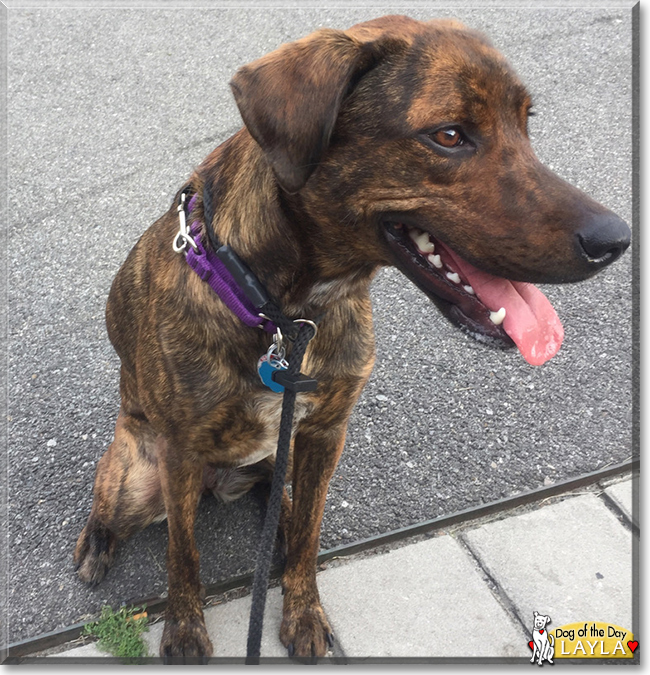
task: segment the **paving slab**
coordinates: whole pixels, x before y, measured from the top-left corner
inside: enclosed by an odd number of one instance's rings
[[[231,601],[204,609],[206,627],[214,646],[214,657],[237,658],[246,656],[246,647],[251,599],[249,595]],[[266,657],[287,657],[287,652],[278,638],[282,613],[282,597],[279,587],[268,590],[261,649],[261,656]],[[98,649],[95,643],[90,643],[50,656],[59,658],[63,656],[68,658],[111,657],[111,655]],[[147,647],[149,656],[157,657],[164,626],[164,621],[149,626],[149,631],[142,635]]]
[[[93,642],[60,652],[48,655],[47,658],[59,658],[63,657],[68,658],[82,658],[111,657],[109,653],[101,651],[97,648],[97,643]]]
[[[534,611],[550,615],[553,627],[579,621],[597,620],[632,629],[632,535],[594,494],[565,499],[561,502],[534,511],[487,524],[464,534],[467,541],[488,572],[513,602],[522,621],[529,625]]]
[[[526,637],[497,601],[472,561],[456,540],[446,535],[332,568],[318,575],[320,597],[339,644],[347,657],[511,657],[528,655]]]
[[[245,657],[251,601],[251,595],[246,596],[205,609],[204,613],[207,629],[214,646],[214,657]],[[280,587],[268,590],[265,611],[261,650],[261,657],[287,657],[287,652],[279,639],[279,633],[282,614],[282,597]],[[148,646],[150,655],[157,656],[163,629],[163,622],[151,626],[150,631],[143,636]]]
[[[630,520],[630,521],[638,524],[633,515],[632,496],[632,479],[628,479],[611,485],[606,488],[605,492],[616,504],[621,510]]]

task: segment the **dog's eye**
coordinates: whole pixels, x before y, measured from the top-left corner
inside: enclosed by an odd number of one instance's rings
[[[461,133],[458,129],[451,127],[453,128],[447,128],[441,129],[429,134],[430,138],[436,143],[447,148],[454,148],[463,145],[465,141]]]
[[[426,146],[440,156],[451,159],[459,160],[470,157],[477,149],[476,134],[471,135],[467,133],[464,128],[457,124],[445,124],[431,130],[425,130],[418,134],[419,140]]]

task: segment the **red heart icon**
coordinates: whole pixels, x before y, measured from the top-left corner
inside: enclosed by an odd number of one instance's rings
[[[628,641],[627,644],[631,652],[634,653],[638,646],[638,641]]]
[[[531,649],[535,648],[534,647],[534,645],[533,641],[529,641],[528,644]]]
[[[540,635],[541,634],[545,633],[544,632],[543,628],[542,630],[539,630]]]

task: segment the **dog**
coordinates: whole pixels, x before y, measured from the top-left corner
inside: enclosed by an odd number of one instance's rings
[[[282,584],[284,599],[280,638],[291,656],[324,656],[331,643],[331,628],[319,601],[315,563],[328,484],[342,452],[349,416],[373,368],[374,350],[369,284],[379,267],[395,265],[428,296],[450,321],[483,342],[518,348],[530,364],[542,364],[558,350],[564,333],[552,306],[533,283],[565,283],[586,280],[618,258],[629,245],[630,228],[617,216],[545,168],[533,154],[526,129],[532,100],[511,67],[484,35],[449,19],[421,22],[402,16],[388,16],[340,30],[324,29],[281,47],[237,71],[230,85],[245,126],[211,153],[192,175],[188,184],[196,197],[191,217],[199,221],[205,246],[210,248],[209,230],[239,255],[288,318],[318,319],[318,330],[307,350],[301,370],[319,381],[316,391],[297,394],[292,441],[292,501],[284,494],[282,526],[287,548]],[[147,230],[127,257],[111,286],[106,311],[108,335],[121,361],[121,404],[113,441],[97,465],[92,509],[73,554],[81,580],[98,584],[113,561],[116,543],[164,517],[168,524],[168,603],[160,653],[165,658],[205,659],[212,654],[200,600],[199,559],[192,530],[198,501],[205,488],[231,500],[272,475],[282,396],[261,383],[255,365],[272,344],[269,332],[245,326],[172,247],[179,230],[179,192],[168,212]],[[208,200],[214,211],[205,224]]]
[[[534,613],[534,621],[532,637],[533,647],[533,654],[530,661],[532,664],[537,656],[539,666],[543,665],[541,661],[545,660],[549,663],[553,665],[554,647],[554,637],[547,632],[545,628],[547,624],[551,622],[551,618],[545,615],[541,615],[536,610]]]

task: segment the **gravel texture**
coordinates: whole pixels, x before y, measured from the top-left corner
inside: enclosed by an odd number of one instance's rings
[[[400,5],[362,8],[134,9],[11,9],[8,15],[8,374],[9,638],[14,641],[68,625],[98,611],[101,605],[164,593],[165,524],[154,526],[121,546],[115,567],[98,589],[86,589],[74,576],[71,559],[74,543],[89,511],[95,464],[111,440],[118,407],[118,363],[106,336],[102,314],[111,280],[139,235],[161,214],[193,167],[242,124],[227,84],[238,67],[321,26],[342,28],[386,13],[401,13],[422,19],[451,15],[489,34],[532,91],[538,115],[530,120],[533,145],[544,163],[631,222],[632,212],[632,137],[631,12],[629,8],[450,8],[438,10]],[[352,418],[346,450],[329,492],[321,546],[331,547],[491,501],[626,460],[632,453],[632,267],[629,253],[611,268],[584,284],[544,288],[563,321],[567,337],[559,355],[542,368],[529,367],[516,352],[491,351],[451,327],[422,294],[393,268],[380,272],[373,287],[378,363]],[[196,529],[206,584],[251,570],[260,516],[260,501],[252,495],[226,507],[209,498],[202,503]]]

